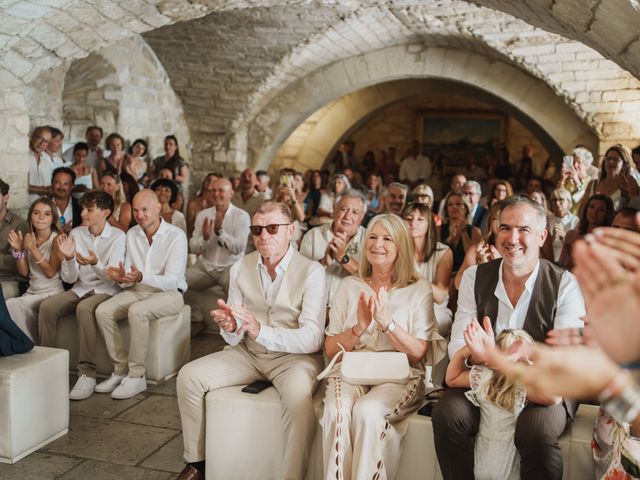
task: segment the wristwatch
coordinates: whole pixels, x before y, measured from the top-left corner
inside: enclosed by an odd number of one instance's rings
[[[349,255],[346,255],[346,254],[341,258],[340,263],[340,264],[344,265],[348,263],[349,263],[350,259]]]
[[[384,331],[384,333],[393,333],[396,329],[396,325],[395,321],[392,320]]]

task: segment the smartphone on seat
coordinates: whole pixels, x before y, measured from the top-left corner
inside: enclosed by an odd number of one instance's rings
[[[267,380],[257,380],[243,387],[241,391],[246,393],[257,394],[269,387],[273,384]]]

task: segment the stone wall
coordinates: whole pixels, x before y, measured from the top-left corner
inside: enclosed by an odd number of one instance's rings
[[[452,96],[445,98],[410,98],[383,109],[374,115],[350,135],[350,139],[356,143],[356,154],[360,159],[368,149],[376,153],[381,150],[385,150],[390,146],[395,146],[399,160],[409,148],[412,141],[416,139],[418,118],[421,110],[434,109],[445,111],[450,110],[496,111],[493,106],[467,98]],[[519,159],[523,145],[531,145],[534,149],[534,169],[540,173],[548,155],[547,151],[535,135],[531,132],[512,116],[507,116],[507,140],[506,145],[510,153],[510,159],[514,162]]]

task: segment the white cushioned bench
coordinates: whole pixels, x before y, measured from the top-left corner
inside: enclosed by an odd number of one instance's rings
[[[208,393],[206,397],[206,442],[207,480],[278,480],[282,478],[282,454],[284,447],[281,420],[281,404],[276,390],[272,387],[256,395],[240,392],[242,386],[219,389]],[[415,414],[411,419],[409,428],[403,443],[402,455],[397,480],[429,480],[442,479],[435,452],[431,418]],[[591,439],[597,411],[597,407],[581,404],[575,422],[561,438],[564,466],[563,480],[582,480],[594,477],[594,464],[591,453]],[[306,480],[321,480],[323,476],[321,427],[318,423]],[[323,393],[318,391],[314,397],[318,414],[321,407]],[[250,451],[250,460],[246,455]]]
[[[41,347],[35,347],[32,351],[8,357],[0,357],[0,463],[14,463],[45,445],[67,433],[69,424],[69,374],[69,354],[66,350]]]
[[[146,363],[146,379],[150,384],[161,383],[176,375],[179,370],[190,358],[190,306],[184,305],[178,314],[161,318],[150,322],[149,329],[149,342]],[[79,342],[79,336],[77,322],[74,314],[62,318],[57,326],[56,339],[56,347],[68,350],[70,355],[70,367],[73,372],[77,369]],[[113,371],[113,364],[108,354],[102,333],[99,328],[96,340],[96,362],[97,374],[101,376],[109,376]],[[129,343],[129,331],[128,320],[119,321],[119,327],[122,333],[127,351]]]

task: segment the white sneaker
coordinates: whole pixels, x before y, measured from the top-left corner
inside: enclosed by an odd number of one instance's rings
[[[75,385],[71,391],[69,395],[69,400],[84,400],[92,395],[96,386],[96,382],[95,378],[89,377],[85,375],[81,375],[78,379]]]
[[[146,380],[144,376],[140,378],[133,378],[128,376],[123,378],[119,386],[112,392],[111,397],[115,399],[127,399],[133,397],[138,394],[141,393],[147,389]]]
[[[95,388],[95,392],[102,393],[110,393],[114,391],[114,390],[121,382],[125,377],[124,375],[119,375],[112,373],[110,377],[98,384]]]

